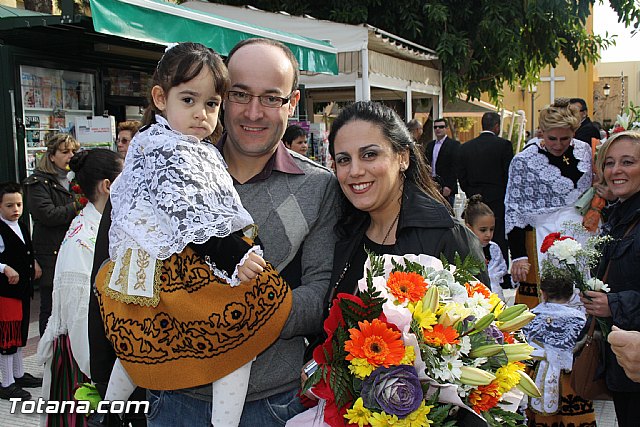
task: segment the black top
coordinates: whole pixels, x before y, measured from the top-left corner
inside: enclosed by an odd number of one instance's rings
[[[34,268],[34,259],[32,246],[28,230],[23,224],[19,223],[25,242],[22,241],[11,228],[4,221],[0,221],[0,235],[4,243],[5,250],[0,255],[0,262],[9,266],[15,270],[19,275],[20,279],[18,284],[10,285],[5,274],[0,274],[0,296],[22,300],[29,299],[33,294],[32,280]]]
[[[376,243],[371,240],[364,234],[352,257],[351,264],[355,266],[363,266],[367,259],[367,255],[366,250],[377,255],[383,255],[387,254],[392,255],[401,255],[398,251],[395,244],[391,245],[383,245]],[[354,292],[353,284],[357,282],[364,277],[364,268],[347,268],[336,290],[336,293],[341,293],[343,292],[350,293]]]

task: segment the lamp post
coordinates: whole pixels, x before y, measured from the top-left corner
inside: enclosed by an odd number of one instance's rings
[[[531,94],[531,132],[530,130],[531,137],[535,137],[535,95],[537,92],[537,87],[534,83],[529,86],[529,91]]]

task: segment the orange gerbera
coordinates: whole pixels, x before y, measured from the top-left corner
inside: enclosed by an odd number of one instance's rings
[[[425,330],[423,331],[424,341],[428,344],[434,346],[443,346],[446,344],[455,344],[459,343],[459,335],[455,328],[450,326],[446,327],[441,324],[436,324],[431,331]]]
[[[504,342],[508,344],[513,344],[515,343],[515,339],[514,338],[509,332],[505,332],[503,331],[502,333],[504,337]]]
[[[422,299],[426,292],[427,284],[422,276],[413,272],[394,272],[390,274],[387,282],[387,286],[391,294],[395,296],[398,301],[402,303],[406,301],[407,299],[412,302],[416,302]]]
[[[478,413],[486,411],[496,406],[500,400],[502,395],[499,391],[499,385],[496,381],[484,386],[479,386],[469,394],[469,402],[473,409]]]
[[[399,364],[405,354],[405,348],[399,332],[390,328],[383,322],[376,318],[372,322],[366,321],[358,322],[358,328],[349,328],[350,340],[345,342],[345,350],[350,353],[346,357],[347,361],[355,358],[366,359],[368,363],[377,367],[382,366],[388,367]]]
[[[468,294],[469,297],[473,297],[474,294],[479,293],[485,297],[486,299],[490,298],[491,292],[489,288],[485,285],[479,282],[472,285],[466,282],[465,284]]]

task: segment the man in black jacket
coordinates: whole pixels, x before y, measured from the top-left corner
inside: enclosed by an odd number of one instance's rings
[[[508,260],[508,247],[505,234],[504,215],[504,199],[507,185],[509,166],[513,156],[513,150],[511,142],[498,136],[500,125],[500,115],[495,112],[486,112],[482,118],[482,132],[478,137],[462,144],[459,151],[458,168],[458,177],[460,185],[468,198],[475,194],[480,194],[484,202],[493,210],[496,221],[493,240],[499,245],[505,259]]]
[[[581,118],[581,123],[579,128],[575,132],[574,138],[583,141],[590,145],[593,137],[600,140],[600,134],[599,129],[597,129],[588,116],[588,112],[587,105],[584,99],[580,98],[570,98],[570,104],[579,109]]]
[[[442,184],[442,194],[449,202],[453,207],[454,198],[457,191],[457,179],[456,162],[460,145],[459,141],[449,138],[447,134],[447,124],[444,118],[439,118],[434,121],[434,131],[436,139],[433,140],[426,145],[425,152],[426,157],[432,168],[432,176],[441,178],[436,180]]]

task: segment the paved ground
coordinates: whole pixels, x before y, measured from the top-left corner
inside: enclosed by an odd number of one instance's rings
[[[38,340],[38,324],[37,324],[39,301],[37,292],[36,297],[32,305],[32,309],[30,329],[29,339],[27,345],[23,350],[25,356],[24,361],[26,371],[36,376],[41,377],[43,372],[42,366],[38,364],[35,356]],[[32,414],[10,413],[11,404],[9,401],[0,399],[0,427],[16,427],[39,426],[39,416]],[[617,422],[612,402],[600,401],[596,401],[595,406],[597,417],[597,426],[602,427],[617,427]],[[31,393],[34,400],[41,396],[41,388],[28,389]],[[508,291],[504,293],[506,298],[513,298],[513,291]]]

